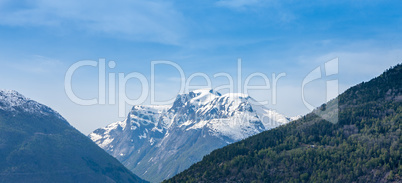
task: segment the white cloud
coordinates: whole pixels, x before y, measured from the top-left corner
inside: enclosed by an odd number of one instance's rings
[[[3,61],[3,64],[7,64],[5,65],[11,68],[11,69],[23,72],[35,74],[42,74],[57,73],[64,70],[61,69],[62,68],[64,69],[64,65],[62,61],[55,59],[39,55],[34,55],[22,60],[17,61],[19,62],[13,61]]]
[[[235,11],[242,12],[253,12],[261,15],[264,11],[265,19],[275,24],[275,26],[281,26],[292,22],[298,18],[292,11],[288,6],[286,1],[266,0],[265,1],[261,0],[220,0],[215,3],[216,6],[230,9]]]
[[[232,8],[236,9],[243,8],[247,6],[257,5],[257,4],[261,3],[261,0],[221,0],[217,2],[216,1],[216,5],[224,7]]]
[[[17,3],[10,0],[0,2],[0,24],[16,26],[43,26],[58,27],[63,29],[96,32],[104,33],[142,41],[150,40],[156,42],[175,44],[179,41],[184,29],[182,25],[183,17],[180,13],[176,11],[172,4],[159,1],[131,0],[107,1],[92,0],[82,1],[76,0],[64,1],[42,0],[34,0],[24,3]]]

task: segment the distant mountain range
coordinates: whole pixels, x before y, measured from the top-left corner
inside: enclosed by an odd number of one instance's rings
[[[287,123],[292,119],[260,105],[252,97],[242,94],[235,94],[231,93],[223,95],[211,89],[201,89],[184,94],[178,95],[172,106],[134,106],[125,120],[114,123],[94,131],[88,136],[101,147],[119,160],[129,169],[139,176],[151,182],[159,182],[184,170],[200,160],[213,150],[262,132]]]
[[[202,89],[179,95],[171,106],[134,106],[125,120],[116,122],[96,130],[87,137],[74,128],[57,112],[12,90],[0,90],[0,182],[147,182],[139,177],[158,183],[168,178],[167,182],[402,182],[402,65],[399,64],[373,79],[350,88],[336,98],[299,119],[287,117],[261,105],[249,96],[242,94],[221,94],[211,89]],[[335,114],[339,114],[337,123],[328,122],[317,115],[333,118]]]
[[[105,152],[89,139],[74,128],[60,115],[55,111],[46,106],[29,99],[15,91],[0,90],[0,182],[105,182],[145,182],[127,169],[117,160]]]
[[[364,82],[348,89],[335,100],[323,105],[314,112],[307,115],[298,120],[229,145],[223,148],[213,151],[202,160],[166,182],[402,182],[402,141],[401,137],[402,125],[402,65],[399,64],[368,82]],[[315,114],[332,115],[335,109],[339,110],[339,122],[334,124],[324,120]]]

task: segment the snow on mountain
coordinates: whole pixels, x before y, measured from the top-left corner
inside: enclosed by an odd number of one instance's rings
[[[144,182],[127,169],[120,163],[113,158],[92,142],[84,135],[69,124],[60,114],[46,106],[28,98],[13,90],[0,90],[0,182],[106,182]],[[115,123],[107,127],[111,137],[115,128],[114,125],[125,125],[120,123]],[[109,144],[114,140],[110,139],[109,141],[105,141],[104,144]],[[104,137],[99,135],[98,138]]]
[[[13,90],[0,90],[0,98],[4,105],[5,104],[8,106],[1,106],[4,107],[8,107],[19,106],[23,104],[24,103],[29,100],[29,99],[24,96]]]
[[[172,106],[134,106],[125,120],[113,123],[103,128],[99,128],[89,135],[92,140],[109,153],[118,159],[136,174],[153,182],[158,182],[170,177],[184,170],[194,163],[201,160],[203,156],[209,153],[213,150],[256,134],[276,127],[280,125],[288,123],[291,119],[261,105],[248,95],[231,93],[223,95],[211,89],[201,89],[178,95]]]
[[[59,113],[44,105],[32,100],[13,90],[0,90],[0,109],[6,111],[18,112],[20,110],[33,114],[52,115],[54,115],[63,120],[65,120]]]
[[[211,101],[217,97],[221,96],[221,94],[217,92],[212,90],[213,89],[201,89],[197,90],[193,90],[192,93],[194,93],[195,97],[193,97],[190,101],[192,104],[200,106],[201,105],[203,105]]]

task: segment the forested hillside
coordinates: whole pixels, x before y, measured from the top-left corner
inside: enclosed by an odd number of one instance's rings
[[[22,95],[15,91],[6,91],[0,90],[0,183],[6,182],[8,183],[19,182],[39,182],[43,183],[64,182],[68,183],[73,182],[104,182],[109,183],[120,182],[118,183],[146,182],[135,175],[126,168],[117,160],[105,152],[89,139],[69,124],[60,114],[48,107],[30,99]]]
[[[339,101],[339,122],[334,124],[324,120],[314,113],[309,114],[294,122],[259,134],[217,150],[204,157],[202,161],[194,165],[166,182],[270,182],[402,182],[401,148],[402,110],[402,65],[399,64],[368,82],[364,82],[348,89],[335,100],[323,105],[318,109],[330,114],[334,108],[336,101]]]

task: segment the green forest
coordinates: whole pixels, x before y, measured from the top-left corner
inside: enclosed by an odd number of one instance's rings
[[[398,65],[387,70],[379,76],[367,82],[363,82],[347,90],[332,101],[316,109],[322,113],[333,114],[331,110],[338,109],[339,119],[338,123],[333,124],[321,118],[313,112],[304,116],[298,120],[271,130],[256,135],[214,151],[203,158],[201,162],[195,164],[188,169],[165,182],[402,182],[402,176],[402,146],[401,134],[402,108],[402,64]]]

